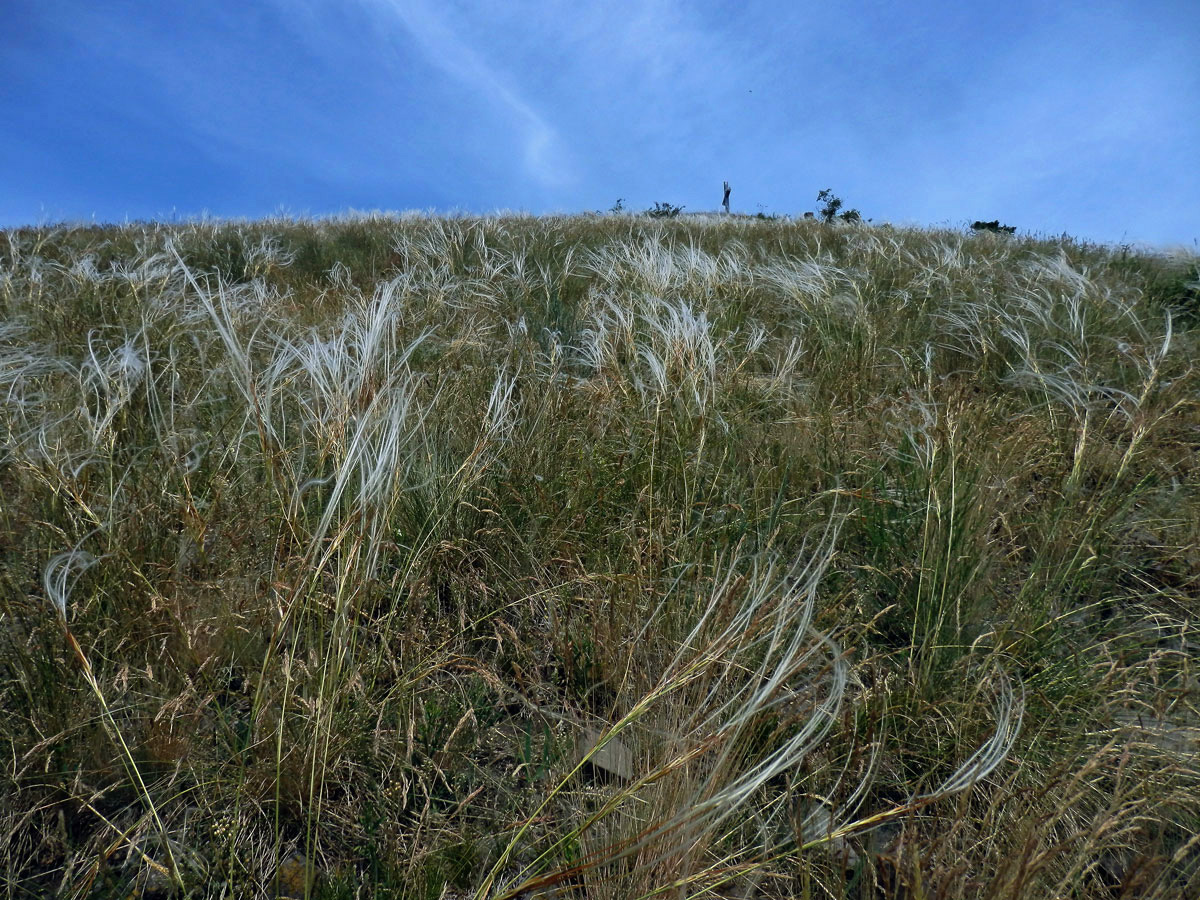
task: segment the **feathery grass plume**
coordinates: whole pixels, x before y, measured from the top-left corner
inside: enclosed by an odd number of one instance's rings
[[[842,654],[829,638],[812,628],[816,588],[832,558],[836,527],[831,525],[811,553],[800,554],[803,564],[783,575],[771,560],[752,562],[746,574],[738,560],[727,566],[695,622],[674,650],[664,647],[657,665],[661,673],[647,692],[632,702],[519,829],[477,892],[477,897],[509,897],[583,876],[591,892],[633,896],[655,885],[717,837],[720,826],[773,778],[799,763],[834,723],[845,688],[847,668]],[[556,839],[509,884],[493,894],[492,887],[525,832],[558,795],[568,795],[581,768],[613,741],[624,741],[643,768]],[[579,845],[582,857],[562,868],[551,865],[565,843]],[[639,644],[656,628],[665,600],[640,630]]]
[[[140,385],[147,373],[148,361],[142,357],[138,344],[140,336],[129,338],[113,349],[103,353],[103,361],[97,356],[93,332],[87,335],[87,355],[80,367],[80,386],[85,395],[90,395],[91,403],[85,402],[80,407],[88,422],[92,446],[97,447],[111,437],[110,430],[115,418],[129,402],[135,389]]]
[[[166,860],[166,870],[174,886],[183,888],[184,882],[173,847],[173,840],[161,818],[132,751],[107,701],[88,657],[72,632],[68,618],[69,595],[81,574],[99,561],[84,551],[74,549],[57,554],[48,561],[43,572],[43,586],[47,596],[59,617],[63,633],[79,665],[86,682],[99,703],[105,728],[120,752],[122,764],[136,785],[148,815],[153,821],[161,842],[161,850]],[[162,869],[161,865],[147,860]]]
[[[862,831],[969,788],[991,775],[1010,753],[1020,730],[1023,705],[1014,695],[1007,677],[998,672],[995,733],[934,790],[912,797],[902,806],[820,827],[810,813],[793,836],[784,827],[792,800],[781,776],[796,767],[826,739],[840,714],[851,673],[846,656],[829,637],[812,627],[817,587],[831,562],[838,528],[834,523],[796,569],[781,574],[773,560],[752,560],[747,571],[738,559],[727,566],[694,625],[667,659],[654,686],[608,726],[514,837],[475,896],[505,898],[540,890],[582,891],[586,896],[643,896],[674,889],[711,890],[753,870],[796,839],[804,850]],[[516,843],[553,800],[588,796],[576,786],[581,770],[615,742],[642,766],[622,777],[623,784],[583,805],[592,807],[504,886],[492,887]],[[726,822],[753,801],[755,829],[725,829]],[[870,785],[866,780],[855,788],[847,805],[852,813]],[[566,863],[546,869],[567,845],[580,848]],[[658,624],[652,616],[638,637],[641,641]]]
[[[722,340],[714,340],[711,324],[704,312],[695,313],[686,302],[676,305],[648,297],[643,304],[642,320],[646,326],[648,339],[638,350],[649,376],[644,383],[658,403],[670,402],[679,392],[702,417],[714,398]]]
[[[10,411],[21,416],[25,422],[37,418],[36,411],[41,411],[45,398],[44,393],[30,390],[51,374],[68,370],[67,364],[55,357],[50,346],[28,341],[28,327],[17,320],[0,324],[0,388],[3,392],[3,402]]]
[[[83,550],[72,550],[57,554],[48,561],[43,572],[43,586],[45,593],[65,627],[69,621],[68,606],[68,598],[74,583],[82,573],[97,563],[96,558]]]

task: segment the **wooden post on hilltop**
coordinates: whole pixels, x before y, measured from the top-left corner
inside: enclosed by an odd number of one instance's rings
[[[723,187],[724,191],[723,198],[723,206],[726,214],[730,214],[730,198],[731,188],[728,181],[723,181]]]

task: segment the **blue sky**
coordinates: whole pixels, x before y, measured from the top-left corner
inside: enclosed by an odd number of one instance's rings
[[[1195,248],[1200,219],[1200,0],[1045,2],[872,2],[620,0],[196,0],[0,0],[0,226],[59,220],[328,214],[352,209],[566,212],[670,202],[698,211],[718,208],[723,180],[731,181],[735,211],[800,214],[826,186],[876,221],[953,225],[993,217],[1032,232]]]

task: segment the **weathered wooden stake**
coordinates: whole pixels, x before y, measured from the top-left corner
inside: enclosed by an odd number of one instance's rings
[[[723,185],[724,190],[723,201],[724,212],[729,215],[730,209],[730,196],[731,188],[728,182],[724,180]]]

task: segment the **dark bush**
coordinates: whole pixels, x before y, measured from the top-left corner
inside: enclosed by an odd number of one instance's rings
[[[656,202],[653,208],[646,210],[646,215],[652,218],[676,218],[685,207],[662,202]]]
[[[987,222],[977,220],[970,225],[971,229],[976,232],[986,231],[996,233],[1015,234],[1016,226],[1001,225],[998,219]]]

